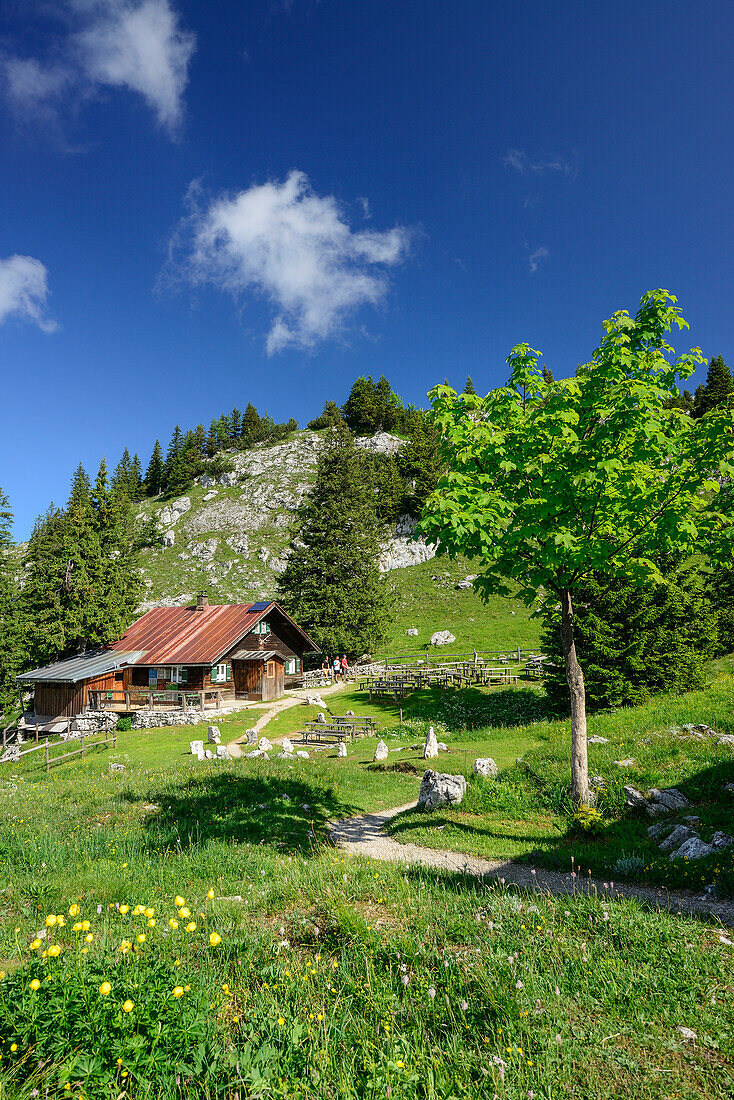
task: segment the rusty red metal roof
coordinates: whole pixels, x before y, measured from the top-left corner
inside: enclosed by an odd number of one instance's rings
[[[261,602],[257,604],[225,605],[213,605],[201,610],[191,607],[161,607],[151,609],[132,625],[120,639],[111,645],[112,650],[143,651],[135,665],[214,664],[222,656],[277,604]]]

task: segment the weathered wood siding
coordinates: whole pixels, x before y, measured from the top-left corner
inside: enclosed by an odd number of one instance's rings
[[[82,713],[88,707],[91,690],[115,690],[115,673],[109,673],[91,680],[83,681],[74,684],[51,681],[38,681],[35,686],[35,714],[52,717],[72,717]]]

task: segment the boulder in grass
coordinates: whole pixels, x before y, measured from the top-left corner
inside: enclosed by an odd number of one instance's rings
[[[294,753],[293,745],[289,738],[284,737],[282,743],[282,752],[287,753]]]
[[[430,644],[434,646],[439,646],[448,645],[454,643],[456,640],[455,636],[448,630],[436,631],[431,637]]]
[[[257,733],[256,729],[250,729],[245,732],[246,742],[249,745],[256,745],[258,740]]]
[[[629,811],[636,811],[646,809],[648,804],[647,800],[642,792],[631,786],[625,785],[623,789],[625,796],[625,808]]]
[[[378,761],[387,759],[389,751],[385,742],[381,738],[376,747],[373,759],[374,761]]]
[[[271,751],[273,747],[271,742],[266,737],[262,737],[258,743],[258,747],[261,752],[266,752]]]
[[[439,752],[437,740],[433,727],[429,727],[428,733],[425,742],[423,755],[425,760],[438,756]]]
[[[205,759],[210,760],[215,759],[215,755],[211,750],[207,748],[204,752]]]
[[[231,761],[231,757],[226,745],[217,744],[215,752],[216,752],[216,759],[227,762]]]
[[[309,752],[305,750],[297,750],[295,755],[300,758],[308,760],[310,757]]]
[[[252,751],[246,754],[246,758],[258,758],[263,756],[264,754],[263,750],[257,748]]]
[[[202,740],[196,740],[191,742],[190,743],[190,750],[191,754],[196,756],[200,760],[204,760],[204,744]]]
[[[716,850],[722,850],[731,847],[734,843],[734,838],[722,831],[718,831],[713,834],[710,844]]]
[[[210,744],[219,745],[221,742],[221,733],[217,726],[209,726],[207,731],[208,743]]]
[[[432,770],[427,770],[422,778],[418,800],[418,806],[429,812],[443,806],[451,806],[460,804],[466,791],[466,781],[463,775],[453,775],[438,773]]]
[[[342,741],[338,745],[337,756],[340,758],[347,758],[347,750],[346,743]]]
[[[498,767],[492,758],[477,758],[474,764],[474,773],[484,777],[496,777],[498,774]]]
[[[679,825],[673,829],[667,837],[659,845],[661,851],[677,851],[683,843],[696,835],[694,831],[689,827],[684,825]]]
[[[671,861],[677,859],[697,860],[712,854],[716,849],[711,845],[706,843],[698,837],[694,835],[688,839],[674,852],[669,857]]]
[[[295,753],[288,751],[284,751],[276,755],[275,759],[287,759],[291,760],[296,759]]]
[[[594,735],[587,738],[587,744],[604,744],[608,743],[608,739],[602,736],[598,735]]]
[[[660,790],[654,788],[650,790],[649,795],[652,800],[665,806],[671,810],[677,810],[682,809],[690,805],[689,800],[678,790],[674,788]]]

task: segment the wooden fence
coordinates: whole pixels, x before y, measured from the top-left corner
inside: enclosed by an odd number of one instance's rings
[[[99,730],[92,734],[85,735],[81,733],[78,738],[74,738],[73,742],[79,742],[79,748],[57,755],[51,756],[49,750],[50,743],[48,738],[41,744],[35,744],[31,747],[20,751],[19,755],[21,759],[33,752],[45,751],[45,772],[49,772],[51,766],[62,761],[78,755],[83,759],[84,753],[97,748],[107,748],[110,744],[115,748],[117,742],[116,731]],[[17,759],[5,761],[6,764],[17,763]],[[54,742],[54,745],[67,744],[70,742]],[[105,734],[100,740],[100,734]]]

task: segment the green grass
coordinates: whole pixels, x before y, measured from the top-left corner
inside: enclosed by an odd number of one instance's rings
[[[415,792],[416,777],[370,770],[368,741],[359,743],[346,761],[196,763],[184,756],[191,728],[122,734],[117,751],[128,770],[111,776],[103,753],[44,772],[1,773],[0,798],[0,1083],[7,1098],[45,1097],[249,1097],[422,1100],[544,1097],[611,1098],[629,1091],[644,1099],[729,1097],[734,1087],[731,951],[708,926],[622,901],[525,895],[455,875],[351,859],[321,844],[325,820]],[[526,701],[520,695],[506,727],[457,735],[457,757],[490,740],[494,756],[511,770],[513,754],[538,752],[538,737],[515,723]],[[28,946],[48,914],[64,914],[67,923],[50,927],[45,944],[63,948],[55,960]],[[420,721],[415,717],[388,737],[395,748]],[[684,1041],[679,1026],[695,1028],[697,1042]],[[180,917],[175,896],[183,897],[192,917]],[[135,906],[154,908],[154,928]],[[441,704],[428,692],[422,709]],[[91,929],[73,930],[85,918]]]
[[[389,638],[379,652],[390,655],[431,652],[441,654],[479,650],[509,650],[539,646],[541,621],[530,618],[530,611],[519,599],[492,597],[485,604],[473,590],[457,590],[456,584],[470,574],[478,572],[477,564],[465,559],[451,560],[445,556],[389,573],[388,580],[392,593],[393,622],[389,625]],[[457,642],[436,649],[430,646],[430,635],[441,629],[451,630]],[[419,635],[408,637],[406,631],[415,626]]]

